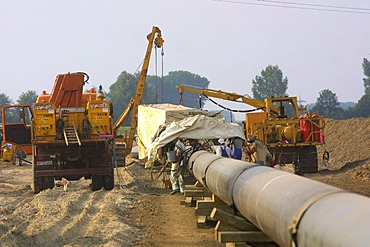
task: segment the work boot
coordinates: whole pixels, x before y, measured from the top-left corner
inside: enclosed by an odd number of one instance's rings
[[[171,193],[169,194],[173,195],[181,191],[177,190],[179,189],[171,191]]]

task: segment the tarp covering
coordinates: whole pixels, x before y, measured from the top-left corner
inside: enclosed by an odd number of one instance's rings
[[[138,110],[138,125],[137,129],[139,158],[142,159],[146,158],[148,155],[148,149],[151,145],[155,138],[160,126],[167,126],[171,123],[175,121],[180,121],[190,116],[199,115],[199,114],[203,115],[210,116],[220,119],[224,119],[224,115],[197,109],[186,107],[180,105],[166,104],[149,104],[147,105],[139,105]]]
[[[158,149],[165,146],[165,145],[178,138],[189,139],[208,139],[229,138],[238,137],[245,140],[245,136],[241,127],[237,124],[232,123],[228,123],[223,120],[210,117],[202,115],[196,115],[194,116],[188,117],[182,120],[172,122],[154,141],[149,149],[149,153],[148,162],[146,163],[146,167],[150,167],[156,156]]]

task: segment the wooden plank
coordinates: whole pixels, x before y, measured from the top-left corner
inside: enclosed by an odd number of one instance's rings
[[[212,210],[214,210],[214,208],[195,208],[195,215],[202,215],[211,216]],[[230,215],[233,211],[233,209],[229,207],[221,209],[225,212],[228,212]],[[220,220],[213,217],[210,217],[216,220]]]
[[[214,220],[209,218],[208,216],[202,215],[203,216],[198,216],[197,221],[197,228],[201,228],[203,229],[208,228],[215,227],[217,223],[218,222]]]
[[[224,224],[220,221],[218,221],[216,225],[214,231],[215,229],[214,235],[215,233],[215,238],[218,242],[218,232],[223,231],[237,231],[239,230],[231,226]]]
[[[207,226],[212,227],[214,228],[218,222],[218,221],[213,219],[208,216],[207,217]]]
[[[198,216],[197,223],[197,228],[200,228],[205,229],[206,227],[207,220],[207,216]]]
[[[225,247],[248,247],[251,246],[246,244],[246,243],[227,243],[226,242]]]
[[[203,185],[198,181],[196,181],[194,185],[194,186],[199,187],[203,187]]]
[[[193,185],[185,185],[184,191],[185,190],[202,190],[200,191],[207,190],[203,187],[201,187]]]
[[[184,204],[186,207],[194,207],[195,206],[195,202],[192,197],[186,197]]]
[[[213,209],[214,207],[219,208],[225,208],[229,207],[228,205],[221,201],[216,202],[212,201],[204,200],[198,200],[196,203],[197,208],[211,208]]]
[[[260,231],[219,231],[218,234],[218,241],[221,243],[227,243],[231,242],[232,243],[240,242],[247,243],[245,242],[254,243],[264,243],[271,242],[273,241],[262,232]]]
[[[218,221],[215,227],[215,232],[214,230],[215,238],[218,242],[218,228],[222,225],[220,221]]]
[[[204,216],[209,216],[211,213],[212,209],[206,208],[207,209],[202,208],[204,209],[197,209],[196,207],[195,211],[195,215],[199,216],[203,215]]]
[[[208,191],[192,190],[185,190],[184,193],[185,196],[188,197],[211,197],[212,193]]]
[[[214,202],[223,201],[216,196],[216,195],[212,194],[212,199]]]
[[[215,231],[217,232],[218,231],[238,231],[240,230],[236,228],[222,223],[221,221],[218,221],[215,227]]]
[[[240,230],[249,231],[258,231],[258,228],[251,224],[247,219],[237,216],[233,214],[232,210],[230,211],[222,209],[217,208],[213,208],[210,214],[210,217],[217,220],[222,222],[222,223],[236,228]]]

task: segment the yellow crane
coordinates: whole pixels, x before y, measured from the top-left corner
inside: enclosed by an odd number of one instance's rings
[[[306,109],[300,107],[297,102],[297,97],[281,97],[267,98],[262,101],[250,98],[243,95],[207,88],[195,88],[182,85],[175,87],[179,90],[181,99],[183,93],[187,92],[225,100],[242,102],[256,108],[261,111],[250,112],[246,113],[245,124],[246,137],[256,135],[272,152],[278,164],[294,163],[297,173],[312,172],[317,172],[318,168],[317,151],[316,146],[324,144],[324,130],[325,122],[323,117],[316,114],[304,114],[300,115],[300,112]]]
[[[147,35],[148,44],[143,63],[137,86],[135,95],[131,98],[129,103],[118,119],[114,125],[114,135],[117,136],[118,130],[129,115],[132,111],[132,117],[129,134],[126,133],[123,138],[116,138],[117,143],[124,143],[124,155],[128,155],[132,150],[133,142],[136,130],[138,118],[138,107],[141,103],[144,91],[144,88],[151,55],[153,44],[158,48],[162,48],[164,41],[161,34],[161,30],[157,27],[153,25],[151,33]]]

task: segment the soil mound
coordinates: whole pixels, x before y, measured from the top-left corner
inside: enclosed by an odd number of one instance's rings
[[[319,153],[323,154],[323,150],[328,150],[330,157],[327,168],[331,170],[337,170],[345,172],[350,178],[370,182],[370,118],[351,118],[353,119],[341,120],[327,120],[325,128],[325,134],[326,144],[321,148],[319,148]]]

